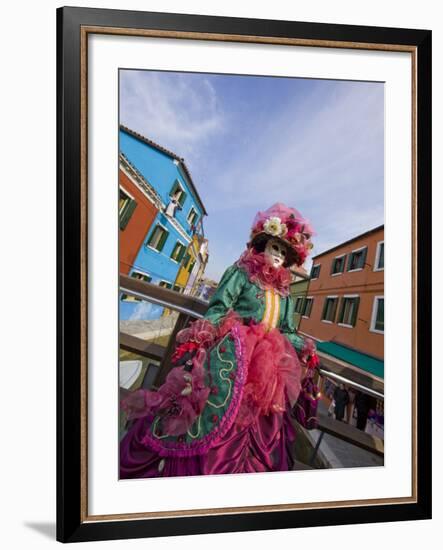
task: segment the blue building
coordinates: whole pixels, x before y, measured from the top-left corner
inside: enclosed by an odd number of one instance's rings
[[[183,159],[152,141],[125,127],[120,125],[120,156],[138,172],[161,200],[161,206],[136,256],[130,275],[180,292],[184,289],[178,284],[177,276],[183,261],[186,260],[186,253],[196,234],[203,234],[203,218],[207,213]],[[162,312],[162,308],[141,302],[123,295],[120,304],[120,319],[151,319],[159,317]]]

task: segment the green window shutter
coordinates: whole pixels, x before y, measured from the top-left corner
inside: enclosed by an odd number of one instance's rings
[[[169,234],[168,231],[164,230],[163,231],[162,236],[161,236],[157,250],[159,251],[159,252],[163,250],[164,245],[167,239]]]
[[[342,298],[341,301],[338,320],[339,323],[343,323],[344,314],[345,306],[345,300],[347,299]]]
[[[307,304],[305,316],[306,314],[309,318],[311,315],[313,304],[314,299],[312,298],[308,300],[307,299]]]
[[[346,270],[349,271],[351,270],[351,266],[353,254],[351,252],[347,257],[347,266]]]
[[[356,324],[358,314],[359,304],[360,298],[356,297],[358,298],[354,298],[354,307],[352,315],[351,324],[353,326],[357,325]]]
[[[384,244],[383,242],[380,246],[380,250],[378,262],[378,266],[377,266],[379,269],[384,268]]]
[[[191,273],[195,265],[196,261],[194,259],[190,264],[188,268],[188,272]]]
[[[322,320],[323,320],[327,317],[325,317],[327,309],[328,299],[329,298],[325,298],[323,307],[322,316]]]
[[[366,262],[367,252],[367,247],[363,250],[361,259],[359,263],[359,267],[364,268]]]
[[[178,262],[181,262],[185,253],[186,249],[184,246],[180,245],[180,251],[178,256],[177,259]]]
[[[158,230],[160,229],[158,225],[153,229],[153,230],[147,242],[148,247],[149,246],[151,245]]]
[[[330,321],[334,323],[336,318],[336,314],[338,302],[338,300],[337,298],[333,300],[332,311],[331,317]]]
[[[130,200],[127,204],[126,206],[121,213],[119,222],[120,224],[120,229],[123,230],[125,229],[138,203],[134,200]]]
[[[384,299],[379,299],[378,301],[377,308],[375,324],[375,329],[377,330],[384,331]]]
[[[178,242],[177,242],[174,247],[171,253],[170,257],[176,261],[179,262],[180,260],[181,249],[182,245]]]
[[[175,193],[179,187],[179,185],[177,181],[175,181],[173,185],[169,194],[172,197]]]
[[[182,192],[179,199],[179,203],[183,208],[183,205],[185,201],[186,197],[186,194],[183,190]]]
[[[183,259],[183,267],[187,267],[186,266],[188,263],[190,259],[190,254],[188,253],[186,253]]]

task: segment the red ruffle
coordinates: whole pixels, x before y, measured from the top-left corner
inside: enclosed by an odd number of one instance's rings
[[[246,355],[248,362],[248,374],[237,421],[243,425],[254,421],[261,415],[267,415],[274,412],[284,412],[287,399],[292,407],[295,403],[299,395],[301,384],[301,366],[296,353],[289,340],[276,329],[268,332],[266,326],[261,323],[241,327],[244,340],[246,344]]]

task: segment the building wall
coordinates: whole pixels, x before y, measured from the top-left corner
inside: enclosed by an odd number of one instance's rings
[[[167,216],[162,213],[158,213],[142,245],[137,254],[134,264],[136,268],[145,272],[151,276],[153,283],[159,283],[162,279],[174,285],[181,263],[171,259],[171,255],[178,240],[187,248],[189,244],[169,221]],[[160,252],[148,246],[147,244],[157,224],[160,224],[168,230],[169,234],[163,248]]]
[[[357,239],[332,251],[313,258],[313,267],[317,264],[321,265],[318,279],[311,278],[307,295],[314,298],[311,314],[308,319],[303,316],[299,327],[300,331],[322,341],[335,341],[380,358],[384,358],[384,334],[377,333],[370,330],[371,321],[375,296],[384,296],[384,271],[374,271],[376,257],[377,243],[384,240],[384,229],[383,228]],[[331,266],[334,258],[343,254],[348,254],[354,250],[367,245],[368,249],[364,268],[359,271],[345,271],[341,274],[331,276]],[[350,328],[339,325],[338,318],[341,302],[343,295],[359,295],[360,301],[355,327]],[[335,322],[329,323],[321,320],[326,296],[339,296],[339,302],[336,313]],[[347,255],[345,269],[347,267]]]
[[[122,130],[120,130],[120,150],[126,157],[129,161],[143,176],[147,181],[157,192],[160,196],[163,203],[167,205],[170,199],[169,194],[176,180],[178,180],[183,187],[186,193],[186,198],[182,210],[177,210],[174,217],[190,237],[192,234],[192,228],[186,219],[192,207],[196,209],[200,220],[204,212],[193,194],[185,176],[175,160],[166,154],[138,139]]]
[[[138,171],[147,183],[159,196],[164,209],[170,203],[170,194],[177,180],[186,194],[182,209],[176,209],[173,220],[162,211],[158,210],[142,240],[137,237],[138,250],[132,263],[134,269],[129,271],[129,276],[135,270],[143,273],[151,277],[151,283],[159,284],[162,280],[174,286],[176,282],[181,263],[172,259],[171,255],[178,240],[188,250],[196,229],[186,219],[192,207],[196,210],[198,217],[194,223],[195,227],[203,216],[204,212],[189,180],[177,160],[153,146],[120,129],[120,151],[131,165]],[[120,300],[120,316],[121,320],[136,318],[157,318],[162,314],[162,308],[146,308],[146,317],[141,304],[136,302]],[[147,245],[157,224],[162,225],[168,232],[168,236],[161,251],[155,250]],[[184,274],[186,281],[190,274]]]
[[[119,254],[119,265],[120,273],[129,274],[139,250],[159,210],[154,205],[130,178],[120,169],[119,172],[119,181],[120,187],[136,200],[137,205],[124,230],[120,229]]]

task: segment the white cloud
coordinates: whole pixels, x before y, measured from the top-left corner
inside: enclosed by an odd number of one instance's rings
[[[121,104],[120,119],[121,123],[172,150],[181,157],[190,156],[198,157],[201,146],[210,136],[223,130],[224,122],[216,92],[209,80],[176,73],[172,74],[144,71],[121,71]]]
[[[134,309],[133,313],[130,315],[129,320],[135,321],[136,320],[143,320],[154,319],[160,316],[163,308],[159,306],[151,304],[152,303],[142,301],[138,303]]]
[[[245,147],[227,168],[220,180],[215,182],[221,190],[229,190],[227,200],[214,202],[211,208],[228,210],[251,202],[252,197],[262,202],[289,201],[300,200],[304,203],[317,200],[323,202],[327,196],[338,198],[338,194],[350,193],[353,197],[359,189],[361,181],[373,170],[382,167],[383,158],[374,159],[374,149],[382,155],[383,137],[380,115],[383,111],[379,91],[349,83],[350,88],[342,87],[343,92],[335,95],[322,105],[318,93],[300,102],[299,98],[291,105],[279,112],[277,117],[270,117],[268,123],[256,137],[249,147]],[[241,189],[237,188],[241,181]]]

